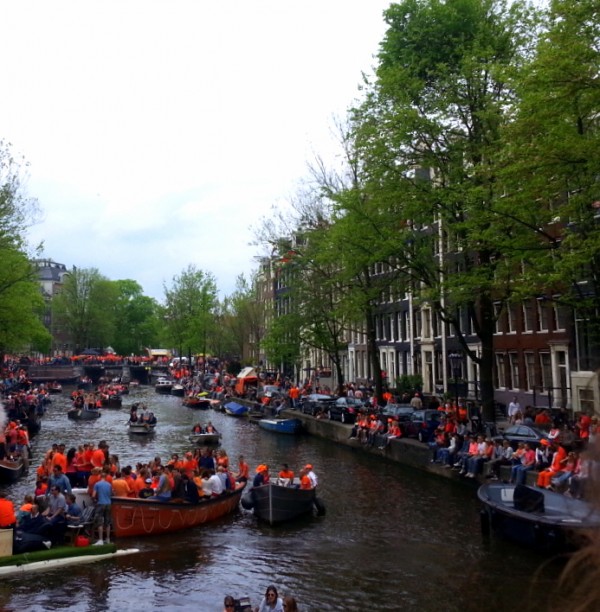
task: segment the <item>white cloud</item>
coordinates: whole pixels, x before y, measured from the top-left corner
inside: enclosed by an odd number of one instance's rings
[[[385,30],[381,12],[390,4],[379,0],[232,1],[210,2],[196,1],[159,2],[18,2],[4,8],[0,29],[3,93],[0,99],[0,134],[31,162],[29,193],[39,199],[46,219],[31,231],[32,242],[45,241],[45,255],[69,266],[96,267],[109,278],[134,278],[149,295],[162,299],[162,287],[190,263],[214,273],[222,293],[232,292],[236,275],[254,268],[251,226],[293,192],[315,152],[328,156],[335,150],[331,135],[334,116],[341,116],[357,96],[362,71],[369,71]]]

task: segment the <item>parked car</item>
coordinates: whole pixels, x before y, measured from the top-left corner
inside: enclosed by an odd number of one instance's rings
[[[324,411],[326,415],[330,406],[336,401],[336,397],[323,394],[310,394],[301,398],[300,409],[302,413],[314,416],[320,411]]]
[[[400,422],[405,422],[409,420],[414,412],[415,412],[415,408],[409,404],[388,404],[381,410],[381,415],[386,418],[391,418]]]
[[[404,421],[401,425],[403,432],[406,437],[411,437],[416,438],[422,442],[427,442],[431,439],[441,420],[444,413],[441,411],[429,409],[423,410],[415,410],[408,420]]]
[[[534,426],[521,424],[507,427],[500,435],[494,437],[494,439],[504,440],[504,439],[508,440],[515,450],[519,442],[530,443],[533,447],[537,447],[540,443],[542,439],[548,439],[548,432]]]
[[[328,405],[328,415],[330,419],[346,423],[352,424],[356,421],[357,413],[366,406],[363,401],[359,399],[350,397],[339,397],[332,403]]]

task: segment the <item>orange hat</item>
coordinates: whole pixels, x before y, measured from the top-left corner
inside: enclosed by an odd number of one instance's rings
[[[540,442],[540,444],[545,446],[549,446],[550,443],[549,442],[547,439],[541,439]]]
[[[305,469],[310,470],[314,469],[312,468],[314,467],[310,464],[306,464],[308,465],[305,465]]]
[[[262,472],[267,471],[267,466],[263,464],[257,466],[256,471],[258,473]]]

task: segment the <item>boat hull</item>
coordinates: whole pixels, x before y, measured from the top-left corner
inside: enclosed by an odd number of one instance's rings
[[[189,437],[189,441],[197,445],[216,445],[220,444],[221,434],[217,433],[210,433],[206,434],[191,434]]]
[[[184,398],[182,402],[183,405],[192,409],[207,410],[211,407],[211,403],[209,399],[195,398],[192,397],[188,398]]]
[[[174,532],[198,526],[218,519],[238,509],[240,498],[244,488],[243,483],[235,492],[229,493],[194,504],[173,502],[160,502],[146,499],[124,498],[113,497],[111,506],[113,530],[116,537],[124,537],[156,535]]]
[[[293,487],[283,486],[273,483],[252,488],[250,492],[255,516],[273,525],[294,519],[300,516],[311,513],[315,506],[315,489],[305,490]]]
[[[579,547],[587,541],[589,532],[600,529],[600,514],[596,512],[584,501],[573,499],[551,491],[526,486],[501,483],[489,483],[481,486],[478,491],[478,497],[482,505],[481,515],[483,532],[490,531],[500,536],[528,547],[550,552],[557,552],[569,550]]]
[[[239,417],[247,415],[249,410],[248,407],[237,403],[238,402],[228,402],[224,407],[225,413],[231,416]]]
[[[16,460],[4,459],[0,461],[0,483],[12,483],[17,481],[25,472],[25,465],[21,459]]]
[[[72,409],[67,412],[68,418],[72,420],[93,420],[99,418],[101,415],[101,411],[97,410]]]
[[[282,434],[295,435],[301,433],[303,426],[301,420],[296,418],[284,419],[267,419],[263,418],[263,419],[258,420],[258,424],[262,429],[273,432]]]
[[[151,435],[155,433],[155,425],[141,424],[128,424],[128,433],[134,435]]]

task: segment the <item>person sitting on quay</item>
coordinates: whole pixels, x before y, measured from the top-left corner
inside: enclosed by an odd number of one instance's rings
[[[552,454],[550,450],[550,444],[549,440],[545,439],[541,439],[539,444],[535,450],[535,466],[534,468],[537,472],[548,468],[551,463],[552,458]]]
[[[431,463],[440,463],[440,452],[448,447],[450,442],[449,434],[442,428],[438,427],[435,431],[433,435],[433,439],[427,443],[432,452]]]
[[[535,451],[529,443],[525,443],[524,446],[525,451],[520,460],[520,462],[512,466],[511,471],[510,483],[518,485],[524,484],[527,471],[528,472],[535,468]]]
[[[496,440],[494,443],[494,447],[489,464],[488,477],[494,480],[499,480],[500,474],[500,467],[504,465],[512,465],[511,458],[512,458],[513,450],[508,440]]]
[[[563,485],[567,484],[573,476],[578,474],[581,470],[581,460],[578,452],[573,451],[568,453],[563,469],[551,479],[551,485],[553,489],[559,492],[562,492]]]
[[[538,473],[537,486],[542,488],[551,489],[552,487],[551,482],[552,478],[558,474],[562,470],[567,458],[567,453],[564,447],[559,444],[555,441],[553,441],[551,446],[554,453],[550,467]]]
[[[477,441],[477,449],[476,453],[467,459],[467,471],[466,478],[475,478],[477,474],[481,472],[483,464],[490,459],[493,448],[490,438],[486,439],[482,436],[478,436]]]
[[[456,455],[461,445],[461,439],[455,432],[449,436],[447,445],[443,447],[438,447],[437,450],[435,461],[440,464],[445,468],[450,469],[454,463]]]
[[[475,455],[477,452],[477,442],[475,436],[471,434],[465,436],[462,447],[457,454],[457,460],[452,468],[459,469],[461,474],[467,474],[467,461],[469,457]]]

